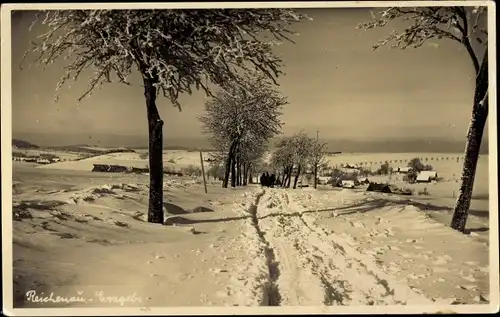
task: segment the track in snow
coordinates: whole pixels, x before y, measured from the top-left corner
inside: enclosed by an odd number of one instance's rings
[[[327,233],[302,214],[301,206],[295,203],[293,196],[299,196],[301,200],[306,198],[286,190],[268,189],[259,193],[249,209],[255,231],[263,247],[268,272],[268,276],[264,290],[262,305],[271,306],[365,305],[429,304],[433,302],[418,294],[405,284],[392,281],[375,263],[373,257],[363,255],[358,252],[346,241],[337,235]]]
[[[266,241],[265,234],[260,228],[258,216],[257,212],[260,199],[261,199],[265,192],[263,192],[257,195],[255,203],[251,206],[249,211],[252,219],[252,223],[258,235],[260,240],[265,246],[265,254],[266,262],[268,269],[269,279],[267,284],[264,289],[265,293],[263,297],[265,306],[279,306],[281,301],[281,297],[276,281],[278,280],[280,273],[278,263],[275,258],[274,250],[270,247],[268,242]]]

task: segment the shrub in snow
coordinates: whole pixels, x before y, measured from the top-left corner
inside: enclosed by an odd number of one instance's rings
[[[431,195],[430,194],[427,190],[426,186],[423,190],[424,191],[420,191],[419,190],[418,195],[423,196],[421,195],[427,196]]]

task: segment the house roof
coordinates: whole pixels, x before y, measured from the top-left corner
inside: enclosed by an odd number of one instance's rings
[[[437,177],[437,172],[435,171],[422,171],[417,175],[423,175],[425,178],[425,176],[430,177]]]
[[[429,181],[431,177],[430,175],[420,174],[418,174],[416,179],[418,180],[425,181],[423,180],[428,181]]]
[[[342,180],[342,183],[349,184],[350,183],[354,184],[354,181],[352,180]]]
[[[391,192],[391,189],[389,185],[387,184],[370,183],[367,189],[367,191],[380,191]]]

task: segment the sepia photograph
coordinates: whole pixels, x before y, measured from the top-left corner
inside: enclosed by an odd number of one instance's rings
[[[388,313],[499,312],[496,86],[496,11],[494,1],[340,1],[336,2],[230,2],[22,4],[2,4],[2,124],[2,219],[3,311],[7,316],[165,314]]]

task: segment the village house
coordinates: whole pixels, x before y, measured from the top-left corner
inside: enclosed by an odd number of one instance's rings
[[[419,183],[428,183],[432,181],[437,180],[438,176],[436,171],[422,171],[417,174],[416,182]]]
[[[48,159],[44,158],[40,158],[36,160],[36,163],[41,164],[48,164],[53,163]]]
[[[393,170],[393,171],[397,173],[406,174],[412,171],[412,168],[410,167],[399,167]]]
[[[359,168],[358,165],[346,163],[342,165],[343,168],[350,169],[357,169]]]
[[[341,183],[343,188],[355,188],[355,182],[352,180],[342,180]]]
[[[321,184],[328,184],[326,183],[330,180],[330,176],[320,176],[316,177],[318,178],[318,183]]]

